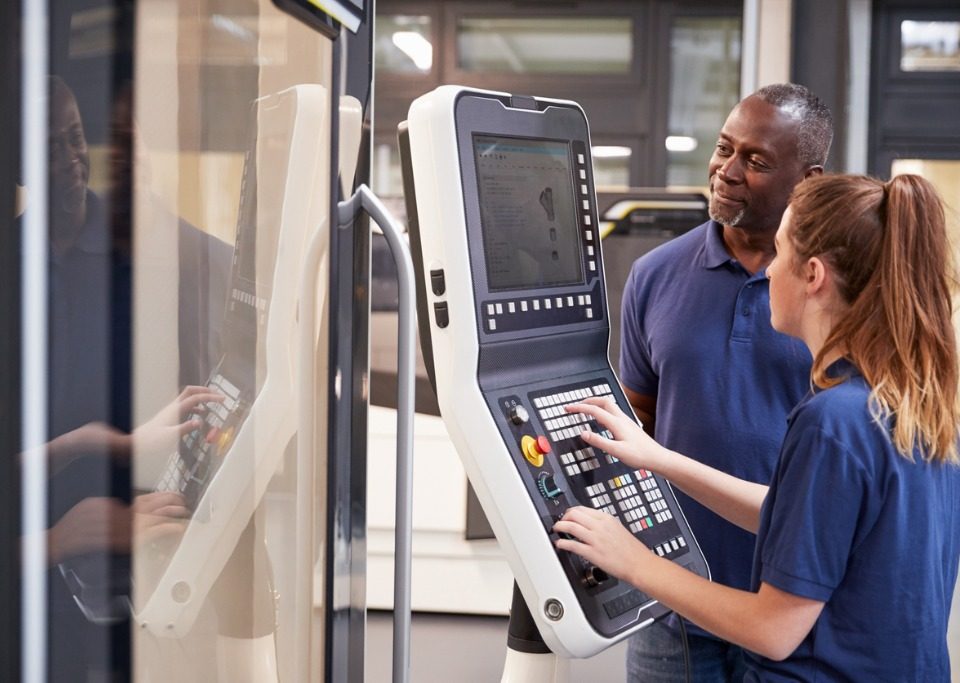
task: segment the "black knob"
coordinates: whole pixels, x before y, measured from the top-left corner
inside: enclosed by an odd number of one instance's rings
[[[609,579],[609,575],[605,571],[598,567],[590,565],[585,571],[584,578],[586,585],[592,588]]]
[[[509,408],[508,419],[515,425],[521,425],[529,421],[529,415],[525,408],[521,405],[516,405]]]

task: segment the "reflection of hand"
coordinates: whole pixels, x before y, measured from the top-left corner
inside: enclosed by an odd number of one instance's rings
[[[147,455],[166,454],[174,448],[179,437],[201,426],[202,421],[190,415],[207,411],[206,404],[212,402],[221,402],[225,399],[223,395],[206,387],[190,385],[183,389],[179,396],[161,410],[152,418],[134,431],[135,444],[138,452]]]
[[[567,412],[582,413],[590,416],[614,435],[612,440],[588,430],[583,431],[580,436],[589,445],[609,453],[631,467],[648,469],[661,472],[663,463],[669,459],[669,452],[652,439],[634,420],[623,412],[612,398],[588,398],[581,402],[566,406]]]
[[[561,520],[555,524],[554,530],[559,533],[568,534],[574,538],[561,538],[555,541],[557,548],[578,554],[592,564],[602,569],[612,576],[629,582],[631,575],[639,571],[643,561],[653,555],[638,539],[615,518],[604,512],[583,506],[568,509]]]
[[[78,457],[93,454],[109,454],[120,458],[129,456],[130,444],[128,436],[122,432],[102,422],[91,422],[56,437],[47,444],[47,454],[52,474],[57,472]]]
[[[134,533],[137,544],[144,542],[156,540],[162,537],[178,535],[182,534],[190,514],[184,499],[180,494],[169,492],[155,492],[136,497],[133,504],[134,518]]]
[[[130,509],[121,501],[114,498],[92,497],[82,500],[64,514],[47,533],[48,550],[51,563],[57,564],[71,557],[87,553],[108,550],[119,552],[128,551],[130,547]]]
[[[138,496],[130,507],[117,498],[95,497],[86,498],[70,509],[47,533],[48,550],[51,563],[56,564],[75,556],[96,552],[124,553],[130,551],[132,536],[139,542],[182,533],[190,513],[181,495],[169,492],[158,492]]]

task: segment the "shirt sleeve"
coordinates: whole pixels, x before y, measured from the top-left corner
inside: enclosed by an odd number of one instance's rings
[[[621,308],[621,339],[619,363],[621,381],[628,388],[640,394],[654,396],[658,393],[659,378],[653,368],[644,323],[644,317],[649,289],[641,286],[638,264],[634,263],[625,285]]]
[[[826,602],[843,579],[868,497],[870,479],[862,463],[838,440],[824,433],[814,423],[802,428],[795,423],[791,429],[799,428],[799,433],[788,433],[777,478],[769,528],[760,548],[761,580],[794,595]]]

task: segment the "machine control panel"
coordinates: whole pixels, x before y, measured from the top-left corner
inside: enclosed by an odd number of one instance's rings
[[[417,283],[421,347],[447,428],[543,638],[552,651],[565,656],[590,656],[669,612],[666,607],[575,555],[556,550],[554,526],[569,507],[585,505],[611,514],[656,553],[706,577],[710,572],[668,483],[649,471],[629,467],[608,453],[592,448],[579,437],[584,430],[603,431],[589,416],[565,412],[565,406],[592,397],[611,397],[629,415],[631,410],[608,362],[609,329],[588,127],[583,111],[574,103],[443,86],[415,101],[400,131],[401,160]]]

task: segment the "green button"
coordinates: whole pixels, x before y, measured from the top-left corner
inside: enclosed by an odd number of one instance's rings
[[[653,526],[653,522],[650,517],[647,517],[646,519],[648,526]]]

